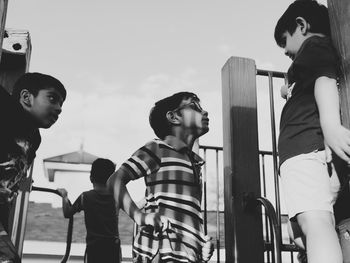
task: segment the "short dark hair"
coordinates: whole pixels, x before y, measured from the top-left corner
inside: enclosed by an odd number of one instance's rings
[[[301,17],[305,19],[310,25],[310,32],[315,33],[321,33],[327,36],[330,36],[330,25],[328,13],[328,8],[314,0],[296,0],[291,4],[280,18],[277,23],[275,29],[274,36],[276,43],[283,48],[285,44],[283,38],[283,33],[288,32],[292,35],[295,31],[297,27],[296,18]]]
[[[44,74],[35,72],[33,73],[26,73],[24,74],[15,82],[12,93],[13,98],[17,101],[19,100],[21,91],[26,88],[32,95],[37,96],[39,92],[39,91],[48,88],[53,88],[57,90],[65,101],[66,97],[66,90],[63,84],[57,79],[49,75]]]
[[[196,94],[189,92],[180,92],[172,95],[156,102],[152,108],[150,112],[149,119],[150,126],[151,126],[155,133],[160,139],[164,139],[168,135],[169,135],[171,131],[171,127],[166,116],[167,112],[174,110],[181,104],[182,100],[186,99],[191,98],[199,102],[199,99]]]
[[[90,180],[93,184],[94,183],[106,184],[107,181],[110,176],[111,175],[112,175],[115,170],[115,165],[112,161],[108,159],[98,158],[92,164],[90,175]]]

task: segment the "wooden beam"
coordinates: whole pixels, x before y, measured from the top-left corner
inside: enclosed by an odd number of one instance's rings
[[[260,207],[254,209],[248,210],[246,206],[248,199],[260,196],[260,185],[258,143],[257,112],[256,79],[256,66],[253,60],[244,58],[232,57],[226,63],[222,70],[223,125],[224,141],[223,145],[224,155],[225,231],[226,262],[238,263],[253,262],[263,262],[264,257],[261,211]]]
[[[2,46],[5,30],[5,25],[7,10],[8,0],[0,0],[0,47],[3,47]],[[0,60],[1,58],[1,51],[2,49],[0,48]]]
[[[31,41],[30,36],[28,31],[24,30],[10,29],[6,29],[2,46],[2,55],[0,65],[0,85],[4,87],[9,93],[12,93],[12,89],[15,82],[20,76],[29,70],[29,66],[31,51]]]
[[[328,0],[328,5],[331,28],[332,36],[332,40],[334,45],[337,50],[341,60],[341,67],[342,73],[340,77],[340,94],[342,122],[345,127],[350,128],[350,0]]]

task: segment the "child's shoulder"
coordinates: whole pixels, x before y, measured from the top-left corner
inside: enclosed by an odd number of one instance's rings
[[[336,52],[333,46],[331,40],[327,37],[313,36],[304,41],[304,42],[293,62],[294,65],[302,66],[316,69],[323,66],[327,65],[331,65],[337,67],[339,60]]]
[[[329,52],[334,53],[335,51],[332,44],[331,39],[328,37],[316,36],[312,36],[305,40],[302,46],[299,51],[300,55],[304,55],[310,53],[316,54],[320,53],[321,56],[324,52]]]
[[[144,144],[146,145],[142,146],[145,147],[149,149],[158,149],[162,145],[166,145],[166,144],[163,140],[156,138],[151,140]]]

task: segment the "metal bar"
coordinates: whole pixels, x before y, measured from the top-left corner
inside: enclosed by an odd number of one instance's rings
[[[219,151],[217,148],[216,153],[216,224],[216,236],[217,254],[217,262],[220,262],[220,221],[219,200],[220,197],[219,192]]]
[[[285,73],[283,72],[273,71],[265,70],[257,69],[257,75],[262,76],[267,76],[272,75],[272,77],[281,78],[285,78]]]
[[[70,253],[72,239],[73,225],[73,217],[72,215],[69,219],[67,234],[66,245],[66,250],[64,255],[62,259],[61,258],[61,263],[65,263],[68,261]],[[62,195],[56,190],[47,188],[32,186],[32,191],[37,191],[54,193],[60,196]]]
[[[271,130],[272,134],[272,146],[274,174],[275,194],[276,213],[277,217],[277,222],[280,228],[281,228],[281,220],[280,201],[279,181],[278,174],[278,168],[277,153],[276,132],[275,123],[274,106],[273,87],[273,83],[272,79],[273,75],[272,72],[268,72],[269,87],[270,105]],[[283,77],[284,79],[284,74]]]
[[[205,159],[204,168],[203,183],[204,207],[204,232],[206,236],[207,234],[207,171],[206,166],[207,168],[206,159],[207,161],[206,154],[206,149],[204,149],[204,161]]]
[[[262,169],[263,185],[263,197],[267,198],[266,197],[266,181],[265,164],[265,155],[263,154],[261,154],[262,165]],[[265,217],[264,222],[265,220],[266,238],[267,242],[271,241],[270,240],[269,229],[268,220],[268,216],[266,214],[266,210],[265,213]],[[270,262],[270,251],[267,251],[267,262]]]
[[[278,224],[277,215],[273,206],[272,205],[267,199],[263,197],[260,197],[256,199],[257,202],[263,205],[267,214],[269,218],[271,230],[272,242],[273,248],[272,246],[273,254],[273,262],[278,263],[282,263],[281,256],[281,245],[282,243],[281,238],[280,229]]]

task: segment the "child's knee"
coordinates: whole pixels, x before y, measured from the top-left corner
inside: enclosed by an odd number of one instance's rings
[[[346,263],[350,263],[350,219],[348,219],[341,221],[337,226],[337,230],[340,243],[342,251],[343,257],[343,262]]]

